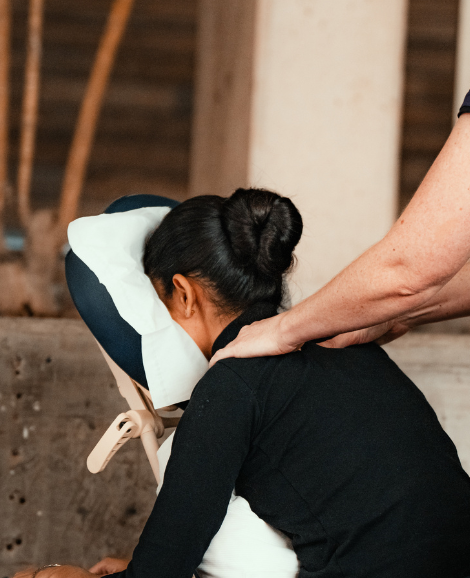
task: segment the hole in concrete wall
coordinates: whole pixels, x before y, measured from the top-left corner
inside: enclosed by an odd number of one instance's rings
[[[6,544],[6,550],[11,551],[14,549],[14,545],[20,546],[22,543],[22,539],[23,538],[19,537],[15,539],[14,543],[10,543]]]
[[[14,449],[11,451],[11,455],[15,457],[17,457],[19,455],[19,451],[18,449]]]
[[[22,399],[21,398],[23,394],[19,392],[19,393],[16,394],[16,398],[18,399]]]
[[[126,509],[125,514],[127,516],[133,516],[137,514],[137,510],[135,506],[131,506]]]
[[[8,497],[8,499],[11,501],[15,500],[17,497],[20,504],[24,504],[26,502],[26,498],[23,496],[21,496],[19,491],[18,490],[14,490]]]
[[[47,357],[45,361],[48,365],[50,363],[52,362],[52,358],[51,357]]]
[[[13,366],[15,370],[15,375],[17,376],[21,375],[25,362],[21,355],[17,354],[14,359],[13,362]]]
[[[82,506],[79,506],[76,511],[82,518],[86,518],[86,517],[90,512],[91,511]]]

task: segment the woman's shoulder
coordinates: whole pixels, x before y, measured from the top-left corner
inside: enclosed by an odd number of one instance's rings
[[[196,396],[205,396],[212,399],[221,396],[226,396],[238,392],[242,395],[247,395],[252,396],[256,389],[257,375],[259,372],[256,368],[258,364],[254,360],[230,358],[219,361],[204,374],[195,387],[192,398]]]
[[[278,382],[283,382],[290,376],[296,376],[301,380],[308,376],[311,378],[314,369],[301,352],[293,352],[282,355],[246,358],[226,358],[217,362],[211,369],[219,368],[219,374],[230,380],[229,375],[240,384],[244,384],[257,398],[264,398],[268,393],[273,383]]]
[[[283,371],[282,367],[286,364],[285,355],[276,357],[240,358],[227,358],[219,361],[211,367],[198,383],[192,396],[201,396],[214,399],[220,396],[234,395],[249,398],[258,405],[262,403],[269,391],[271,385]]]
[[[191,415],[198,419],[202,416],[213,416],[207,419],[215,420],[226,419],[229,414],[232,420],[234,415],[259,415],[259,402],[250,381],[231,367],[231,362],[219,362],[209,369],[195,386],[184,415]]]

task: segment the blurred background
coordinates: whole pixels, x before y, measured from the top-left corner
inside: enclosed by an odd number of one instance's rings
[[[292,198],[304,216],[305,230],[298,252],[299,263],[290,284],[294,303],[320,287],[359,254],[383,236],[410,199],[444,143],[455,120],[457,107],[470,86],[470,0],[223,0],[0,0],[0,516],[0,578],[29,564],[62,563],[92,564],[105,554],[130,555],[153,502],[155,485],[143,452],[128,443],[103,473],[92,477],[84,466],[88,453],[117,413],[126,409],[98,349],[76,313],[65,286],[63,270],[67,223],[76,217],[97,214],[121,194],[151,193],[182,201],[195,194],[229,195],[237,186],[266,186]],[[425,329],[440,335],[414,335],[400,339],[387,350],[423,390],[458,447],[465,466],[470,468],[469,335],[469,323],[463,320]]]
[[[165,195],[180,199],[186,196],[189,176],[189,155],[195,71],[197,4],[196,0],[135,0],[115,60],[97,127],[80,204],[80,214],[96,214],[119,195],[145,192]],[[83,0],[78,3],[65,0],[48,0],[44,3],[41,81],[35,156],[31,188],[33,208],[54,208],[58,201],[74,129],[99,42],[104,30],[112,3],[108,0]],[[27,42],[28,2],[24,0],[12,1],[11,58],[11,87],[9,176],[14,182],[18,164],[22,103]],[[6,217],[9,224],[15,223],[15,210],[10,210]]]
[[[0,294],[0,312],[19,315],[68,316],[75,315],[56,269],[42,285],[54,283],[54,295],[35,305],[29,297],[9,299],[4,296],[22,283],[23,266],[12,271],[11,260],[17,259],[32,233],[31,217],[39,210],[60,210],[61,197],[67,196],[67,176],[79,204],[58,220],[99,213],[119,195],[151,192],[182,201],[192,194],[229,194],[237,185],[270,186],[296,200],[320,239],[309,244],[310,229],[306,229],[304,244],[310,254],[328,244],[327,253],[315,263],[315,271],[300,271],[294,292],[294,301],[320,286],[369,245],[379,239],[412,196],[449,134],[467,70],[465,41],[467,21],[464,0],[399,0],[392,9],[380,1],[373,3],[343,0],[334,9],[313,0],[298,1],[294,10],[284,7],[292,27],[302,17],[304,30],[295,41],[276,19],[282,11],[267,0],[224,3],[216,0],[140,0],[121,2],[121,35],[115,43],[100,94],[86,92],[113,5],[109,0],[84,0],[79,4],[62,0],[37,0],[36,13],[41,15],[36,81],[26,80],[28,51],[35,39],[31,24],[32,5],[25,0],[3,0],[2,103],[4,142],[0,156],[6,252],[0,256]],[[268,76],[273,61],[281,78],[293,57],[299,65],[288,82],[306,95],[292,115],[290,90],[274,95]],[[80,175],[66,174],[67,163],[74,164],[73,139],[87,125],[91,135],[82,143],[87,150]],[[292,163],[276,174],[277,154],[281,154],[288,139],[290,157],[305,156],[304,182],[299,186],[299,167]],[[262,55],[270,46],[269,33],[283,39],[285,50],[272,51],[271,61]],[[87,114],[78,128],[79,113],[88,95],[95,99],[95,115]],[[264,111],[258,110],[260,97],[274,119],[269,130],[259,127]],[[322,45],[302,45],[302,34],[313,35],[319,25]],[[294,127],[299,122],[319,133],[312,142]],[[38,223],[36,237],[51,237],[50,224]],[[341,233],[352,210],[363,215],[348,225],[346,234]],[[20,197],[29,197],[29,208],[22,220]],[[312,59],[323,61],[330,75],[310,64]],[[279,152],[257,158],[276,141]],[[362,142],[346,137],[362,126]],[[293,128],[291,132],[277,120],[282,114]],[[358,231],[365,226],[371,231],[358,240]],[[338,181],[325,166],[343,174]],[[39,262],[47,257],[37,255],[30,259]],[[329,188],[335,192],[328,207]],[[327,152],[328,141],[332,141],[333,153]],[[344,216],[337,202],[345,202]],[[357,117],[355,126],[345,120]],[[26,110],[29,97],[30,118]]]
[[[468,68],[465,42],[467,26],[466,1],[401,0],[390,9],[381,1],[372,4],[343,0],[334,8],[313,0],[297,1],[293,10],[284,6],[291,27],[301,18],[304,31],[293,41],[287,27],[276,20],[282,9],[267,1],[149,0],[122,1],[86,0],[78,4],[64,0],[1,0],[2,26],[1,74],[0,206],[6,241],[0,257],[0,313],[9,315],[76,316],[64,286],[60,263],[66,224],[71,218],[99,213],[117,196],[149,192],[180,200],[201,193],[228,195],[238,185],[270,186],[296,200],[309,223],[298,255],[322,254],[311,268],[301,265],[293,283],[294,302],[319,287],[368,246],[380,238],[411,197],[447,137]],[[269,83],[268,72],[275,62],[277,76],[294,69],[288,84],[307,96],[292,109],[292,95]],[[113,9],[120,12],[120,37],[107,44],[108,64],[99,68],[100,48],[109,30]],[[286,164],[278,175],[275,168],[288,140],[290,158],[304,156],[304,165]],[[282,40],[285,50],[271,50],[271,62],[262,53],[269,49],[270,34]],[[264,112],[258,108],[260,98],[272,117],[269,129],[259,128]],[[301,43],[302,33],[312,36],[319,25],[319,45]],[[295,128],[299,121],[318,135],[311,141]],[[102,76],[101,92],[93,86],[92,72]],[[363,134],[361,143],[349,137],[359,128]],[[323,61],[329,72],[314,66],[312,62]],[[284,115],[292,130],[278,122]],[[279,150],[263,155],[275,143]],[[80,146],[87,150],[80,160]],[[358,117],[354,126],[347,119]],[[292,67],[289,58],[301,66]]]
[[[116,58],[100,117],[81,199],[80,214],[96,214],[119,195],[146,192],[165,195],[180,200],[188,194],[192,118],[195,86],[198,0],[136,0]],[[82,0],[79,4],[66,0],[46,0],[44,8],[43,50],[37,136],[32,183],[32,203],[35,208],[53,208],[58,200],[74,128],[95,54],[111,5],[110,0]],[[459,0],[410,0],[407,17],[404,95],[400,153],[399,206],[403,207],[415,191],[446,139],[454,120],[454,92],[459,6]],[[14,0],[12,4],[11,86],[9,175],[12,182],[17,171],[27,32],[28,1]],[[10,209],[5,217],[9,226],[15,223],[15,211]]]

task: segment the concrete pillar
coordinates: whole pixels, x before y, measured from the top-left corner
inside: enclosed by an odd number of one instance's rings
[[[229,194],[237,186],[269,187],[292,198],[304,216],[305,232],[298,250],[299,264],[292,283],[294,302],[316,290],[364,250],[383,236],[394,220],[397,205],[396,194],[404,45],[406,22],[406,0],[289,0],[234,0],[228,3],[215,0],[201,0],[199,55],[190,194]]]
[[[455,74],[454,107],[455,118],[465,95],[470,89],[470,0],[460,0],[459,11],[459,17],[457,37],[457,48]]]

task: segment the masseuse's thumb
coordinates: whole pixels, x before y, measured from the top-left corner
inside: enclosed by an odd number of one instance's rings
[[[230,355],[230,351],[229,350],[228,355],[223,355],[225,354],[227,349],[228,349],[228,346],[225,348],[217,351],[215,355],[211,358],[209,364],[209,368],[211,368],[218,361],[225,358],[229,357],[233,357],[233,355]]]
[[[242,328],[236,339],[220,350],[214,355],[210,362],[211,368],[216,362],[229,357],[244,358],[271,356],[279,355],[293,351],[300,347],[287,344],[283,344],[280,333],[280,322],[281,314],[270,318],[255,322]]]

